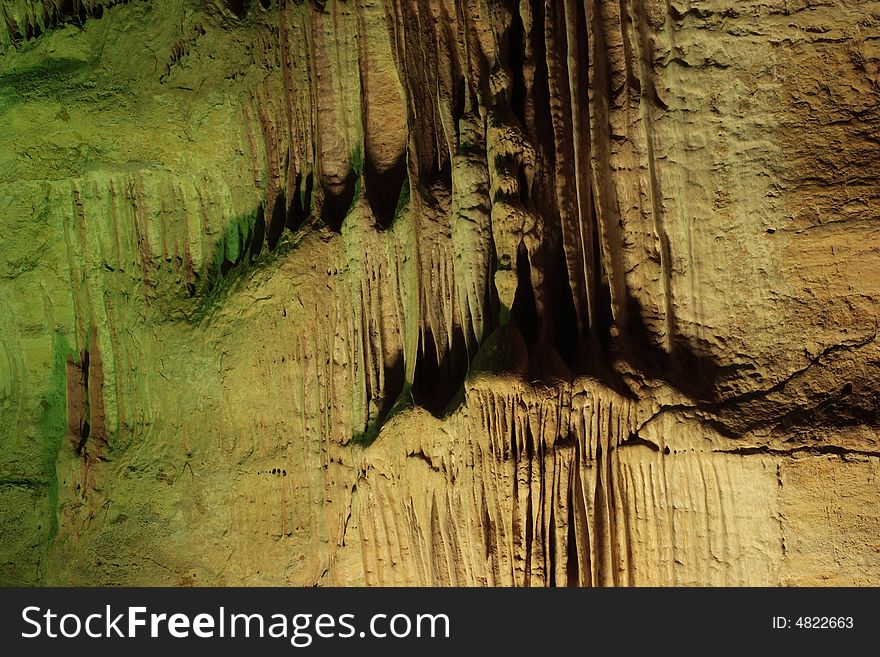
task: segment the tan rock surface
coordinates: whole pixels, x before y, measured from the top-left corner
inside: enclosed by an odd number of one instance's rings
[[[0,582],[22,584],[876,585],[880,580],[878,440],[880,285],[880,2],[853,0],[502,0],[416,1],[12,0],[0,4],[0,457]]]

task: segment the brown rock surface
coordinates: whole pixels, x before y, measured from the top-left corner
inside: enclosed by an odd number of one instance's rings
[[[0,408],[0,582],[24,584],[783,585],[880,584],[878,403],[880,399],[880,2],[853,0],[360,0],[319,2],[196,0],[8,0],[0,12]]]

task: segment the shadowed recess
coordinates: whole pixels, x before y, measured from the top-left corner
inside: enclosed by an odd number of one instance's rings
[[[412,393],[415,402],[437,417],[442,416],[463,384],[469,365],[464,333],[457,325],[453,330],[453,341],[439,358],[433,336],[429,329],[422,334],[421,348],[416,362]]]
[[[364,176],[364,186],[365,196],[380,228],[387,228],[393,222],[407,177],[406,158],[404,152],[397,158],[392,166],[384,170],[377,169],[368,149],[367,148]]]

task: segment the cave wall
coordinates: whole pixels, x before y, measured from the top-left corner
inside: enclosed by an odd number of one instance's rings
[[[876,584],[880,575],[878,377],[880,45],[880,3],[854,0],[623,0],[362,0],[317,2],[194,0],[9,0],[0,9],[0,345],[0,582],[18,584],[687,585]]]

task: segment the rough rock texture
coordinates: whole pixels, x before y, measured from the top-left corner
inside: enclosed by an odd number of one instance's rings
[[[280,584],[629,585],[880,584],[880,342],[880,3],[861,0],[316,0],[4,0],[0,5],[0,463],[0,582],[23,584]]]

